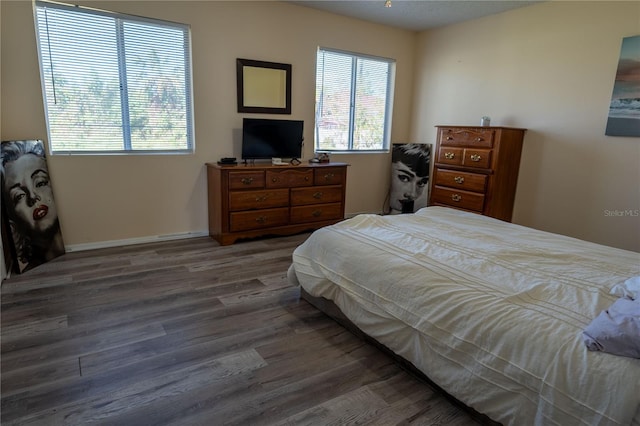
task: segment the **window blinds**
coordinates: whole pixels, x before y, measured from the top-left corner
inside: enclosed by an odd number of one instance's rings
[[[391,118],[394,70],[394,60],[379,58],[320,48],[317,55],[316,86],[316,126],[315,131],[316,151],[376,151],[388,149]]]
[[[185,25],[45,2],[36,2],[36,16],[42,78],[49,134],[51,152],[87,153],[142,152],[189,152],[193,150],[190,43],[189,28]]]

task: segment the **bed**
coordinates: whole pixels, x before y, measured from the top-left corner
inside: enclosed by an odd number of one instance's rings
[[[294,251],[288,277],[310,297],[336,306],[342,314],[362,332],[410,363],[446,392],[469,407],[504,425],[640,425],[640,359],[587,350],[581,333],[590,322],[618,298],[610,290],[629,278],[640,275],[640,254],[528,228],[471,213],[435,206],[421,209],[414,214],[384,216],[364,214],[316,231]]]

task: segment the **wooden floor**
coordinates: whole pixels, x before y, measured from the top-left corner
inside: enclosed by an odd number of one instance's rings
[[[299,297],[299,288],[291,286],[285,278],[293,250],[309,235],[257,240],[221,247],[208,237],[66,254],[23,275],[11,276],[1,286],[1,425],[83,425],[89,423],[112,425],[260,425],[264,424],[317,425],[369,424],[478,425],[467,413],[400,368],[391,358],[350,333]]]

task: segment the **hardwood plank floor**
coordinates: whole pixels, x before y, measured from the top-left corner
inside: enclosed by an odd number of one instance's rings
[[[478,425],[475,419],[425,383],[404,371],[394,360],[370,344],[358,338],[300,298],[299,288],[290,285],[285,276],[293,251],[309,234],[249,241],[223,247],[207,237],[67,254],[22,275],[15,275],[4,281],[1,288],[0,384],[1,390],[0,421],[2,425],[75,425],[91,423],[121,425],[327,425],[360,424],[383,425]]]

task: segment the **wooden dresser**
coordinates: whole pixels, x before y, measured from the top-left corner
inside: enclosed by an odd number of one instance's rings
[[[501,127],[441,126],[437,126],[437,138],[429,205],[438,205],[452,207],[482,214],[506,221],[511,221],[523,141],[526,129]]]
[[[338,222],[344,218],[347,163],[326,163],[294,166],[256,165],[222,165],[207,163],[209,234],[222,245],[232,244],[239,238],[252,238],[267,235],[287,235],[309,230],[313,230]]]

